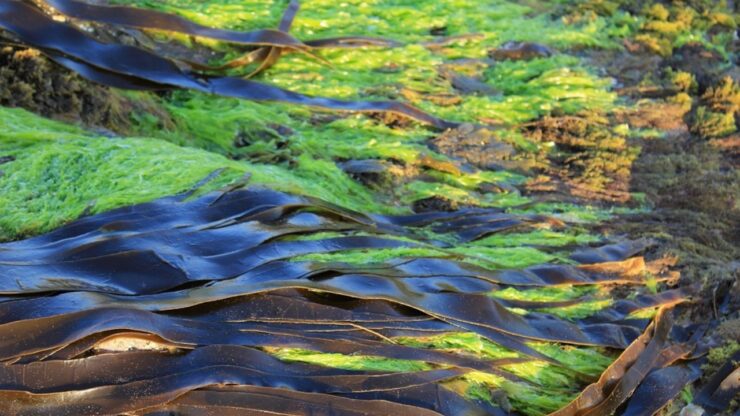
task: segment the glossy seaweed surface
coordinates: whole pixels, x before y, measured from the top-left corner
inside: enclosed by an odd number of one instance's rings
[[[736,17],[724,4],[603,1],[346,1],[140,0],[101,2],[0,0],[0,103],[53,117],[56,122],[20,109],[0,107],[0,409],[0,414],[297,415],[450,415],[525,414],[589,415],[674,413],[688,402],[712,412],[730,411],[736,391],[736,343],[717,344],[718,322],[732,313],[731,286],[704,276],[731,276],[732,254],[721,225],[705,226],[704,213],[721,223],[734,210],[706,206],[732,199],[733,183],[723,158],[699,147],[732,148],[740,94],[732,70]],[[699,212],[695,225],[685,225],[664,212],[666,192],[697,171],[708,197],[680,184],[680,218],[694,218],[684,206]],[[662,154],[678,145],[680,158]],[[695,317],[713,315],[711,326]],[[703,374],[700,391],[690,387]]]

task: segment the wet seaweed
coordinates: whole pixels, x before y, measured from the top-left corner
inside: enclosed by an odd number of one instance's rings
[[[565,368],[566,364],[532,347],[529,342],[542,341],[627,349],[643,330],[644,320],[624,321],[626,314],[637,309],[675,303],[690,295],[680,290],[616,305],[612,312],[594,315],[590,320],[566,321],[544,313],[515,314],[489,294],[507,286],[618,283],[632,266],[555,266],[538,266],[527,270],[489,271],[459,261],[423,258],[363,265],[284,261],[302,254],[351,249],[415,246],[416,228],[431,226],[464,242],[472,237],[464,230],[498,223],[511,215],[498,212],[429,213],[403,216],[366,216],[316,200],[262,189],[234,189],[187,200],[188,193],[80,219],[48,234],[0,245],[3,294],[8,295],[0,304],[0,358],[7,363],[0,377],[1,409],[13,413],[42,412],[88,414],[132,412],[159,406],[179,407],[181,398],[206,393],[211,386],[229,384],[238,392],[288,386],[310,400],[326,394],[366,401],[385,400],[447,414],[499,412],[486,404],[462,400],[444,386],[474,371],[524,386],[530,383],[508,367],[538,361]],[[297,365],[261,365],[262,361],[275,359],[253,349],[295,349],[419,361],[432,366],[403,374],[339,373]],[[446,334],[466,330],[513,352],[514,356],[486,359],[401,344],[393,339]],[[96,355],[95,350],[116,340],[140,339],[177,351]],[[408,236],[404,240],[361,235],[285,241],[277,237],[319,230],[359,230]],[[613,260],[636,253],[639,243],[594,251]],[[146,372],[131,368],[110,372],[111,366],[126,366],[130,355],[142,365],[152,360]],[[18,377],[36,371],[57,373],[55,380]],[[230,355],[256,354],[249,367]],[[451,398],[443,404],[428,394],[432,389]],[[562,305],[540,303],[528,307],[557,307]],[[69,396],[68,392],[83,389],[86,395]],[[93,372],[74,370],[78,365]]]
[[[265,84],[234,77],[216,77],[184,71],[173,61],[146,50],[127,45],[104,43],[68,24],[56,21],[50,16],[26,3],[15,0],[3,3],[0,9],[0,26],[24,43],[37,48],[61,65],[95,82],[120,88],[139,90],[191,89],[207,93],[252,100],[266,100],[308,105],[343,111],[368,112],[393,112],[441,128],[453,127],[457,124],[434,117],[410,105],[399,102],[354,102],[307,96]],[[266,53],[264,62],[268,66],[276,61],[280,53],[278,48],[287,45],[298,47],[302,45],[272,37],[285,32],[262,32],[251,33],[231,32],[204,28],[198,25],[190,24],[178,17],[145,10],[117,7],[112,9],[75,2],[57,1],[56,7],[72,12],[75,16],[96,19],[102,18],[123,24],[147,24],[138,22],[150,22],[156,28],[174,30],[194,35],[204,32],[225,40],[273,44],[277,46]]]
[[[134,384],[105,373],[122,353],[140,357],[151,365],[175,363],[153,377],[162,379],[161,401],[178,388],[176,376],[189,380],[178,398],[130,414],[242,414],[330,412],[347,415],[365,407],[381,414],[502,414],[512,411],[540,415],[567,405],[654,317],[657,308],[678,305],[695,293],[689,286],[671,290],[678,274],[639,258],[646,246],[586,233],[587,224],[627,210],[541,202],[521,196],[517,190],[549,143],[533,143],[516,127],[539,118],[565,120],[592,110],[599,114],[617,104],[610,84],[585,66],[593,51],[582,46],[613,47],[644,23],[638,15],[592,16],[576,22],[539,15],[540,8],[496,1],[494,9],[452,1],[417,3],[402,0],[369,7],[349,2],[336,6],[318,0],[297,20],[293,32],[302,38],[324,37],[326,46],[398,46],[403,50],[320,51],[318,55],[350,71],[321,71],[311,54],[323,44],[306,39],[306,49],[272,45],[227,44],[144,28],[146,36],[122,26],[55,15],[56,19],[105,41],[134,33],[134,43],[176,62],[182,71],[245,73],[274,64],[265,75],[278,85],[305,93],[367,99],[405,99],[435,114],[498,125],[504,129],[462,126],[431,140],[428,131],[387,114],[364,117],[317,116],[298,106],[260,104],[179,90],[160,96],[176,123],[164,130],[156,118],[135,113],[141,134],[219,153],[236,161],[151,140],[97,137],[67,126],[3,111],[2,152],[15,159],[3,166],[3,240],[34,235],[76,218],[186,190],[210,171],[216,172],[202,191],[155,202],[163,211],[140,205],[86,226],[87,216],[65,232],[5,245],[5,273],[32,276],[27,293],[20,278],[4,282],[9,294],[0,296],[0,330],[28,333],[32,341],[3,346],[7,368],[17,371],[9,399],[22,401],[36,394],[63,401],[62,392],[33,390],[39,374],[68,365],[104,378],[104,385],[65,385],[70,396],[135,389],[141,400],[155,400],[156,382]],[[684,384],[696,378],[696,359],[707,347],[688,353],[692,340],[668,341],[655,366],[627,364],[615,378],[624,392],[637,385],[629,402],[606,386],[606,400],[576,411],[589,414],[613,411],[654,412],[678,393],[690,403]],[[176,14],[213,27],[271,27],[286,2],[276,2],[260,15],[249,14],[254,2],[133,2],[124,2]],[[714,135],[726,134],[732,100],[720,89],[694,102],[705,108],[690,115]],[[340,373],[339,367],[358,380],[386,381],[388,390],[326,391],[315,376]],[[697,86],[680,74],[668,88],[637,87],[637,97],[683,92],[675,101],[687,113]],[[340,206],[310,198],[263,195],[233,203],[247,181],[281,190],[320,197]],[[209,214],[205,205],[188,205],[195,217],[180,216],[185,201],[258,206],[264,197],[271,207]],[[649,9],[644,29],[657,33],[676,26],[678,6],[668,5],[670,15]],[[126,80],[58,53],[56,61],[113,85]],[[579,131],[556,145],[587,156],[594,136]],[[566,162],[565,175],[604,171],[598,156]],[[460,311],[465,303],[497,312],[510,327]],[[373,38],[337,39],[355,27],[363,26],[363,32],[405,40],[406,46]],[[186,357],[217,349],[235,362],[207,361],[194,367]],[[207,62],[187,48],[166,52],[172,41],[224,53]],[[606,133],[625,140],[656,133],[620,124]],[[97,397],[73,399],[50,410],[75,412],[74,403],[95,409]],[[283,372],[285,364],[314,363],[307,377]],[[560,341],[540,338],[551,322],[559,332],[576,329]],[[116,174],[100,181],[81,171],[109,172],[117,161]],[[139,169],[135,163],[169,163],[170,169]],[[620,243],[574,253],[576,245]],[[228,188],[201,201],[198,197],[231,182]],[[598,188],[609,175],[587,176]],[[279,29],[285,29],[295,8],[288,8]],[[694,49],[669,36],[677,51]],[[107,261],[124,272],[119,280],[106,266]],[[158,89],[156,84],[138,81],[130,87]],[[231,354],[227,346],[260,354]],[[455,140],[466,141],[466,152],[454,147]],[[28,165],[44,167],[29,177]],[[264,368],[245,368],[250,358]],[[384,215],[362,215],[345,208]],[[487,53],[507,61],[485,59]],[[632,160],[620,160],[626,170]]]

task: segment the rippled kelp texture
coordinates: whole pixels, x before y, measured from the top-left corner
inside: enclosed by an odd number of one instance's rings
[[[297,415],[317,410],[317,402],[331,403],[350,414],[359,406],[370,414],[492,414],[503,411],[486,402],[465,399],[449,387],[482,373],[525,386],[534,383],[509,366],[537,361],[568,369],[568,364],[534,346],[533,341],[631,350],[653,334],[645,319],[624,319],[634,311],[680,303],[688,293],[668,292],[603,311],[589,318],[569,320],[538,312],[516,314],[509,307],[536,309],[568,306],[574,303],[498,300],[489,294],[506,288],[523,289],[557,285],[644,284],[641,277],[630,272],[634,262],[617,262],[644,245],[624,244],[583,251],[575,255],[586,262],[609,261],[581,266],[547,265],[518,270],[490,270],[450,258],[422,258],[365,264],[290,261],[296,256],[349,250],[431,246],[445,248],[446,243],[425,238],[419,230],[428,226],[462,241],[481,238],[514,226],[527,227],[548,218],[478,210],[398,216],[367,216],[310,198],[257,188],[212,193],[194,200],[183,194],[84,218],[48,234],[0,246],[0,334],[0,357],[6,362],[1,377],[4,410],[12,414],[109,414],[140,411],[162,406],[190,414],[189,405],[220,410],[219,403],[233,408],[276,411],[290,405]],[[294,348],[329,353],[352,354],[424,362],[426,366],[403,372],[347,371],[278,362],[263,351]],[[505,358],[489,359],[415,346],[407,340],[463,331],[469,331],[514,353]],[[100,353],[115,340],[145,339],[159,347],[145,352]],[[328,231],[367,234],[313,239],[284,238]],[[662,322],[658,353],[669,346],[667,324]],[[612,365],[631,365],[632,354]],[[679,359],[694,349],[690,343],[680,351]],[[579,379],[591,377],[570,369]]]

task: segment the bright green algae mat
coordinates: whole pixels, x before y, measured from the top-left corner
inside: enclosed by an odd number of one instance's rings
[[[0,240],[11,240],[46,232],[83,214],[99,212],[189,190],[210,173],[221,172],[198,191],[215,190],[249,176],[249,183],[312,196],[358,211],[389,214],[409,213],[412,201],[440,195],[460,204],[507,208],[511,212],[549,213],[570,223],[565,230],[519,230],[442,250],[436,247],[344,252],[298,258],[360,264],[402,257],[453,257],[491,269],[524,267],[545,262],[564,263],[573,247],[600,241],[602,236],[589,234],[577,224],[602,221],[618,210],[555,202],[535,202],[515,189],[529,178],[523,172],[470,170],[455,174],[419,162],[425,156],[445,164],[450,159],[429,149],[425,141],[439,134],[414,123],[395,129],[362,114],[336,118],[324,113],[317,123],[315,111],[304,107],[255,103],[180,91],[159,100],[173,119],[163,129],[161,121],[148,114],[134,114],[133,131],[139,137],[107,138],[75,126],[44,119],[23,110],[0,108],[0,157],[11,156],[15,159],[0,166]],[[623,37],[639,35],[655,37],[658,48],[669,38],[672,47],[696,36],[694,27],[650,25],[660,9],[640,17],[619,12],[571,23],[547,14],[563,2],[531,2],[532,7],[509,1],[354,1],[304,0],[291,33],[302,39],[347,35],[384,36],[407,44],[397,48],[369,48],[320,51],[334,67],[327,67],[308,57],[290,54],[257,79],[304,93],[351,99],[413,99],[414,104],[439,117],[468,122],[492,122],[501,126],[496,135],[519,151],[540,154],[552,147],[552,143],[529,141],[515,126],[552,114],[605,113],[622,105],[611,89],[611,80],[603,77],[579,55],[584,48],[619,49]],[[584,376],[597,377],[616,355],[610,350],[532,342],[532,347],[565,363],[566,369],[539,362],[512,365],[509,369],[533,385],[510,382],[488,374],[472,373],[448,386],[475,398],[496,401],[494,390],[504,390],[514,409],[527,414],[543,414],[563,406],[579,392]],[[180,14],[201,24],[243,30],[276,26],[287,1],[165,0],[161,1],[118,1]],[[428,369],[428,363],[294,350],[276,350],[271,352],[283,359],[351,369],[409,371]],[[557,301],[589,296],[594,300],[573,307],[545,311],[569,319],[587,316],[610,304],[595,288],[560,287],[523,291],[507,289],[491,295],[506,299]],[[389,159],[416,169],[414,179],[368,187],[342,172],[336,162],[353,159]],[[460,352],[493,359],[517,355],[468,332],[431,337],[395,339],[398,343]],[[505,61],[486,68],[454,67],[456,59],[485,58],[487,50],[513,40],[542,42],[560,53],[528,61]],[[465,75],[477,76],[494,92],[489,95],[459,95],[435,68],[443,64],[451,65]],[[445,35],[481,34],[433,51],[422,46],[432,28],[445,28]],[[429,97],[453,94],[461,100],[453,105],[441,105]],[[225,52],[224,60],[238,55],[238,51],[221,44],[205,43]],[[505,192],[481,192],[484,184],[501,186]],[[292,130],[287,139],[277,132],[276,124]],[[452,242],[451,236],[429,235]],[[401,86],[413,93],[404,97]],[[135,100],[137,93],[124,93]]]

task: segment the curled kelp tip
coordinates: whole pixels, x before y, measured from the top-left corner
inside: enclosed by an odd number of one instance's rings
[[[0,28],[10,33],[20,43],[37,49],[61,65],[94,82],[118,88],[141,90],[157,90],[190,89],[206,93],[257,101],[273,101],[312,106],[329,110],[365,113],[382,112],[394,113],[442,129],[456,127],[457,123],[442,120],[408,104],[390,101],[348,101],[308,96],[250,80],[223,76],[212,76],[183,70],[179,63],[150,51],[127,45],[103,43],[68,23],[57,21],[43,11],[24,1],[14,0],[0,3]],[[172,31],[237,43],[263,45],[255,53],[226,64],[227,68],[242,62],[260,64],[248,77],[266,69],[277,61],[285,49],[295,48],[296,44],[281,31],[236,32],[207,28],[165,13],[119,6],[96,6],[74,1],[56,0],[49,4],[61,12],[78,18],[97,22]],[[289,28],[297,10],[297,3],[291,3],[281,22],[281,28]],[[311,55],[309,46],[297,49]],[[333,46],[340,46],[341,42],[337,41]]]

